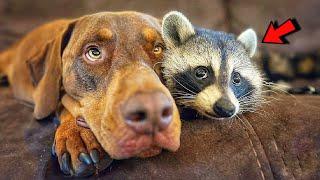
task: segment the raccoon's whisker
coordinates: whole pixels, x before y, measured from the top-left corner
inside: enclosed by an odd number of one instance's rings
[[[262,116],[266,116],[264,115],[268,114],[268,112],[264,110],[260,109],[260,110],[254,112],[255,114],[255,112],[260,114]]]
[[[251,96],[246,96],[248,97],[239,98],[239,102],[248,101],[255,100],[253,101],[260,102],[268,100],[262,96],[253,97]]]
[[[239,112],[242,111],[242,112],[247,111],[254,111],[258,109],[258,107],[262,107],[264,105],[269,105],[269,103],[265,102],[267,103],[262,103],[258,102],[260,103],[254,102],[250,102],[252,103],[244,103],[240,104]]]
[[[256,109],[259,107],[262,107],[264,105],[271,105],[267,103],[247,103],[245,104],[240,104],[240,108],[239,109],[249,108]]]
[[[156,66],[160,64],[161,65],[164,63],[162,62],[158,62],[153,65],[153,70],[155,70]]]
[[[183,101],[187,101],[192,102],[194,101],[193,98],[177,98],[176,101],[181,101],[179,102]]]
[[[245,108],[255,108],[260,106],[255,103],[248,103],[247,104],[243,104],[239,105],[242,106],[243,108],[247,107]],[[240,109],[242,107],[238,108]]]
[[[171,92],[171,94],[176,95],[174,94],[179,95],[187,95],[194,96],[194,94],[187,93],[185,92]]]
[[[257,103],[265,101],[264,100],[250,99],[243,99],[239,101],[239,104],[244,103],[252,102]]]
[[[254,106],[250,105],[242,105],[244,106],[238,109],[241,110],[250,110],[248,109],[252,110],[250,109],[254,110],[252,109],[258,109]]]
[[[174,76],[171,77],[185,89],[189,91],[191,93],[195,95],[197,94],[193,91],[187,88],[177,80],[176,79]]]
[[[239,104],[243,104],[241,105],[249,103],[251,104],[254,103],[260,104],[261,103],[272,102],[270,101],[269,101],[261,99],[257,100],[259,99],[242,99],[244,100],[240,100],[239,103]]]
[[[246,96],[254,91],[255,90],[251,90],[249,91],[243,95],[238,98],[240,99],[246,97]]]
[[[180,97],[175,97],[175,99],[194,99],[194,97],[186,96],[178,96]]]
[[[175,97],[196,97],[194,95],[186,94],[171,94]]]
[[[215,118],[207,113],[206,112],[202,112],[203,115],[208,118],[212,120],[215,120]]]
[[[175,101],[179,104],[185,105],[183,106],[191,107],[193,102],[193,100],[183,99],[179,99]]]
[[[248,112],[258,114],[261,116],[262,116],[266,115],[262,113],[257,111],[245,111]]]
[[[264,80],[263,85],[264,86],[270,88],[271,90],[273,89],[288,95],[290,95],[295,98],[293,95],[287,92],[287,89],[291,87],[283,85],[282,85],[270,82],[265,82]],[[280,87],[278,86],[282,86],[282,88]],[[274,92],[275,94],[275,91]]]
[[[195,97],[196,96],[188,93],[170,93],[172,94],[174,98],[193,98],[194,100]]]
[[[241,109],[241,113],[248,112],[255,112],[257,110],[255,109]],[[240,111],[239,110],[239,112],[240,112]]]
[[[189,93],[181,90],[174,90],[174,91],[171,91],[175,93]],[[190,94],[190,93],[189,94]]]
[[[288,94],[288,92],[286,90],[291,87],[283,85],[282,85],[270,82],[265,82],[264,80],[263,85],[263,86],[271,89],[272,91],[272,89],[276,90],[280,92],[282,92],[286,94]]]
[[[239,107],[240,111],[242,109],[248,109],[249,108],[254,109],[258,109],[258,108],[263,106],[264,105],[269,105],[269,103],[244,103],[246,104],[242,103],[244,104],[240,104],[240,109]]]
[[[266,111],[262,112],[256,110],[254,111],[250,111],[250,113],[252,113],[259,114],[259,115],[264,117],[267,113]],[[247,112],[249,112],[248,110]]]
[[[281,85],[284,89],[285,88],[291,87],[286,85],[281,84],[268,81],[263,80],[262,83],[266,85],[270,85],[271,87],[271,85],[280,87]]]
[[[274,97],[271,96],[267,99],[272,99],[269,101],[273,101],[273,100],[277,101],[281,100],[281,99]]]
[[[253,103],[261,104],[270,103],[273,101],[261,100],[245,100],[243,101],[239,101],[239,104],[243,105],[248,104],[255,104]]]
[[[271,93],[279,94],[279,92],[269,89],[270,90],[264,90],[260,92],[262,93],[266,93],[264,94]]]
[[[279,95],[280,93],[284,93],[282,92],[281,92],[269,89],[270,90],[265,90],[260,93],[265,94],[269,96],[273,94]],[[288,94],[286,91],[285,94]]]

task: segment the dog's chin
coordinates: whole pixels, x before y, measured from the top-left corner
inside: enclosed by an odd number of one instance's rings
[[[152,157],[157,155],[161,153],[162,150],[163,149],[157,146],[153,146],[155,147],[150,147],[150,148],[141,152],[137,155],[137,157],[144,158]]]
[[[115,151],[111,152],[109,152],[110,156],[115,159],[125,159],[133,157],[137,157],[144,158],[155,156],[161,153],[162,149],[166,149],[170,151],[175,151],[179,148],[180,144],[180,141],[175,142],[172,134],[167,134],[166,131],[162,132],[158,132],[154,134],[146,135],[140,135],[136,134],[131,131],[130,134],[121,139],[122,140],[117,141]]]

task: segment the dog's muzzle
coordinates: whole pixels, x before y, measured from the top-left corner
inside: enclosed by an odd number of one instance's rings
[[[169,125],[172,121],[173,115],[172,117],[173,111],[173,105],[170,99],[164,94],[161,92],[157,91],[155,92],[150,92],[138,93],[129,98],[121,109],[122,115],[125,122],[132,130],[138,134],[145,135],[152,135],[167,129]]]

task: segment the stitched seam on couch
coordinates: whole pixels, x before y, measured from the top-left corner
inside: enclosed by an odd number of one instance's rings
[[[241,121],[243,125],[244,126],[241,126],[246,132],[247,135],[253,151],[255,154],[257,161],[260,165],[260,169],[263,176],[263,179],[265,179],[265,173],[263,171],[260,160],[259,159],[256,149],[254,146],[253,142],[251,137],[252,136],[258,138],[257,140],[259,144],[257,145],[260,146],[263,152],[260,153],[264,153],[262,155],[266,157],[267,165],[268,163],[268,168],[272,174],[272,175],[275,180],[275,173],[271,167],[271,164],[268,158],[263,145],[260,138],[251,124],[247,119],[243,117],[243,119]],[[250,133],[251,135],[250,137]]]

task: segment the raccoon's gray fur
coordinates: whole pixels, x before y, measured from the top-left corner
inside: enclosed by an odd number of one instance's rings
[[[246,30],[237,37],[231,34],[194,27],[184,15],[178,12],[174,11],[164,15],[162,27],[162,35],[167,48],[164,57],[164,61],[162,65],[165,82],[167,86],[175,98],[178,104],[189,107],[196,110],[203,115],[213,118],[227,118],[232,117],[239,113],[253,110],[258,106],[262,96],[262,86],[263,80],[261,75],[256,66],[252,63],[250,58],[254,55],[257,45],[257,40],[256,33],[251,29]]]

